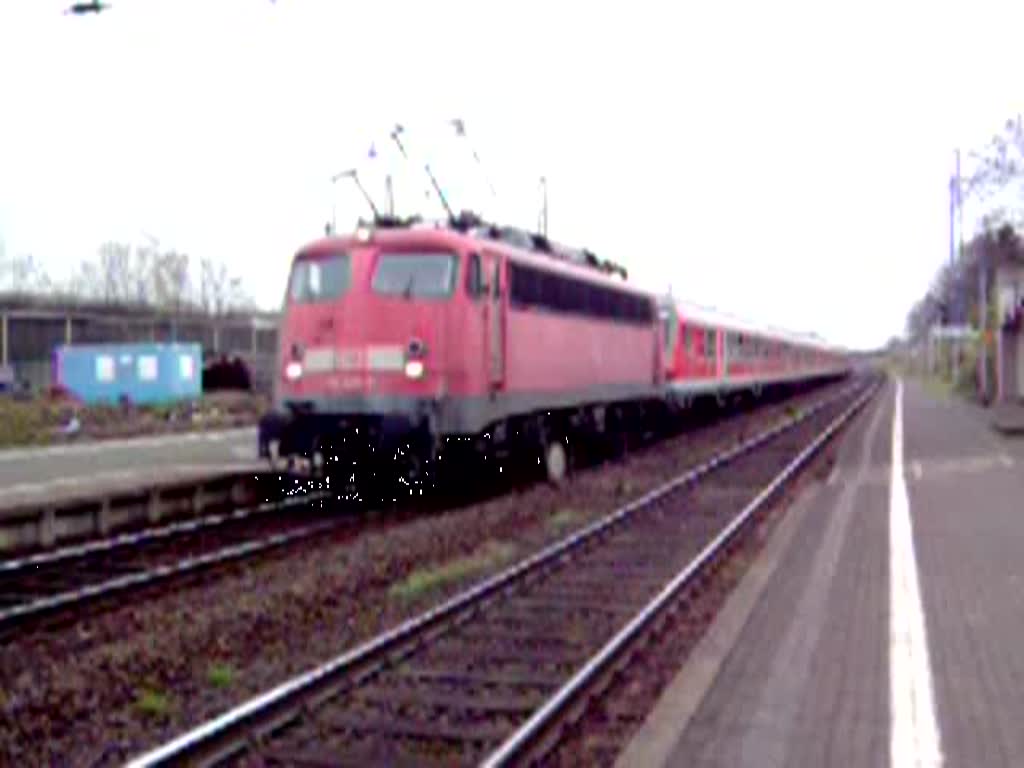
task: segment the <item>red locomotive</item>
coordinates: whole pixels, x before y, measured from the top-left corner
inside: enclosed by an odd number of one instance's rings
[[[550,479],[560,480],[575,449],[589,444],[621,449],[623,438],[694,396],[843,373],[844,357],[817,343],[744,327],[672,303],[625,283],[626,271],[585,251],[561,247],[536,234],[487,224],[469,215],[437,225],[378,218],[349,237],[325,237],[302,248],[293,261],[281,329],[274,411],[260,423],[260,454],[271,459],[302,457],[316,470],[347,481],[372,481],[396,470],[400,481],[456,466],[465,453],[501,464],[509,454],[541,467]]]
[[[664,375],[656,298],[612,276],[621,269],[586,252],[563,248],[525,232],[462,219],[441,226],[361,226],[352,237],[327,237],[305,246],[294,259],[280,336],[280,371],[273,413],[260,424],[260,451],[262,456],[306,456],[316,470],[333,461],[342,475],[377,472],[386,464],[402,464],[401,474],[412,476],[428,466],[443,469],[444,459],[463,449],[500,460],[503,454],[532,455],[554,480],[565,473],[570,442],[591,431],[593,438],[621,433],[625,423],[660,405]]]

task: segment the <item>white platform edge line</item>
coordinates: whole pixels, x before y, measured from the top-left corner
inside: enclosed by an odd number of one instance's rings
[[[908,493],[903,460],[903,382],[897,378],[893,418],[892,443],[892,468],[890,492],[890,696],[891,720],[890,765],[900,768],[915,766],[941,766],[943,762],[939,729],[934,702],[932,676],[923,609],[920,592]]]

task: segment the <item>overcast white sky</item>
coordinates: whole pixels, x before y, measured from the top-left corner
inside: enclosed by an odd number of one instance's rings
[[[332,197],[328,176],[364,159],[370,142],[399,120],[417,131],[453,197],[494,216],[535,225],[541,173],[550,179],[550,235],[626,263],[638,281],[746,317],[856,346],[878,345],[903,328],[904,315],[948,253],[947,186],[953,146],[980,146],[1019,106],[1022,94],[1019,5],[785,2],[683,3],[561,3],[351,3],[332,0],[114,0],[110,12],[85,18],[61,16],[65,3],[52,0],[4,0],[0,6],[0,233],[9,251],[33,252],[59,279],[107,238],[142,242],[145,231],[170,247],[224,259],[262,305],[277,306],[290,257],[300,244],[321,234],[335,202],[340,227],[364,211],[350,188]],[[460,115],[498,191],[497,201],[482,193],[467,154],[440,132],[446,119]],[[397,202],[415,205],[423,180],[405,178]]]

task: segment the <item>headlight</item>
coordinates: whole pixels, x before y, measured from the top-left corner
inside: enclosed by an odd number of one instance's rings
[[[407,377],[411,379],[418,379],[422,377],[425,369],[423,361],[417,359],[406,361],[404,370]]]
[[[285,369],[285,375],[288,380],[295,381],[301,378],[303,372],[302,363],[295,361],[293,361],[288,363]]]

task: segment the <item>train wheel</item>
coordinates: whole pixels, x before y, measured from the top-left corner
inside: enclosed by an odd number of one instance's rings
[[[608,454],[613,462],[624,461],[628,456],[631,449],[631,444],[629,431],[631,426],[626,413],[623,409],[615,409],[612,413],[606,428],[606,441]]]
[[[546,479],[554,485],[559,485],[565,480],[569,472],[569,457],[566,443],[564,438],[549,440],[544,449],[544,467]]]
[[[328,444],[322,438],[318,437],[313,441],[313,445],[310,457],[310,473],[312,478],[319,480],[325,479],[328,475],[327,463],[331,450]]]

